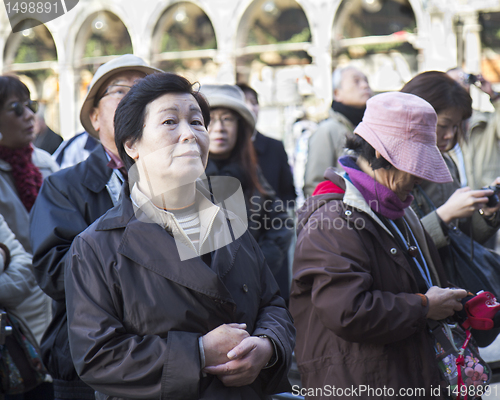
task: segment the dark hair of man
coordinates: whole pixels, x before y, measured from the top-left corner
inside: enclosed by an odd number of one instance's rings
[[[381,156],[377,158],[376,155],[376,151],[365,139],[360,136],[356,134],[348,134],[346,138],[346,148],[352,151],[358,156],[360,156],[367,160],[369,164],[372,168],[374,170],[382,168],[386,169],[390,169],[392,166],[388,161]]]
[[[30,99],[30,91],[24,83],[20,81],[18,77],[13,75],[4,75],[0,77],[0,111],[5,105],[5,103],[10,97],[17,96],[21,102],[22,101]]]
[[[401,90],[401,92],[417,95],[431,104],[437,114],[447,109],[453,108],[460,111],[463,121],[472,115],[472,99],[465,89],[457,82],[445,73],[438,71],[427,71],[416,76],[405,85]]]
[[[258,99],[258,95],[256,91],[251,87],[248,85],[244,83],[239,83],[235,85],[238,86],[245,94],[249,92],[250,93],[254,95],[256,100],[257,100],[257,105],[259,101]]]
[[[204,121],[205,129],[210,124],[210,109],[208,103],[203,95],[198,91],[193,89],[193,84],[183,77],[172,73],[156,73],[147,76],[138,81],[124,97],[120,102],[116,110],[114,118],[115,136],[115,141],[120,157],[128,170],[134,163],[133,159],[129,157],[124,148],[125,143],[130,140],[132,144],[138,141],[142,138],[147,105],[162,96],[169,93],[190,94],[194,97],[200,107]]]

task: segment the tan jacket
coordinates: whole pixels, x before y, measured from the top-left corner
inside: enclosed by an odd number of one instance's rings
[[[486,113],[474,111],[469,124],[465,142],[461,143],[466,171],[467,181],[468,186],[474,189],[479,189],[492,183],[500,174],[500,98],[493,103],[495,113]]]
[[[0,215],[0,242],[6,245],[10,252],[11,259],[7,269],[5,269],[4,260],[0,256],[0,307],[5,308],[25,320],[39,344],[44,333],[51,319],[51,302],[49,297],[43,293],[36,281],[32,271],[32,256],[26,252],[20,243],[13,234],[2,215]]]
[[[32,253],[29,234],[29,214],[19,197],[12,174],[12,169],[11,165],[0,158],[0,214],[4,217],[6,222],[26,251]],[[52,173],[59,169],[57,164],[46,151],[34,147],[32,155],[32,161],[34,165],[38,167],[44,179]]]
[[[306,197],[311,196],[317,185],[324,180],[324,173],[327,168],[333,167],[342,172],[342,167],[338,164],[338,158],[343,155],[345,144],[346,134],[353,133],[354,127],[351,122],[343,115],[330,109],[330,117],[319,125],[318,130],[310,137],[308,145],[308,158],[305,170],[304,183],[304,193]]]
[[[453,182],[443,183],[436,183],[428,181],[424,181],[420,185],[432,202],[433,206],[427,202],[425,198],[418,189],[414,190],[413,194],[415,198],[412,203],[412,207],[421,218],[422,224],[433,240],[437,248],[445,247],[448,243],[448,238],[441,224],[441,221],[434,208],[438,208],[445,203],[460,186],[457,167],[449,155],[444,154],[443,157],[453,178]],[[472,237],[481,244],[487,241],[498,229],[500,220],[498,215],[492,223],[487,223],[483,217],[478,212],[474,212],[471,218],[464,218],[453,221],[453,225],[458,226],[460,230],[469,236],[472,232]]]

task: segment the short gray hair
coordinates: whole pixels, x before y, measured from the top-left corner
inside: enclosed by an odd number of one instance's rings
[[[346,70],[351,69],[358,69],[352,65],[348,64],[348,65],[341,67],[337,67],[332,74],[332,91],[334,91],[340,87],[342,79],[343,72]]]

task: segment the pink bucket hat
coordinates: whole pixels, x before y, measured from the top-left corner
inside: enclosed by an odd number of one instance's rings
[[[433,108],[428,102],[417,96],[410,94],[398,92],[390,92],[375,95],[367,101],[365,112],[361,123],[353,131],[364,139],[392,165],[399,170],[406,172],[423,179],[438,183],[452,182],[452,178],[447,166],[436,144],[437,139],[436,134],[437,115]]]

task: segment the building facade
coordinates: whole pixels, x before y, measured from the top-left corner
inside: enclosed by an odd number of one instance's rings
[[[165,71],[176,72],[201,83],[225,83],[246,82],[258,91],[263,108],[258,127],[272,136],[283,138],[300,110],[308,111],[313,119],[321,119],[321,112],[327,109],[331,101],[331,72],[337,66],[351,61],[368,75],[374,91],[397,90],[416,73],[427,70],[445,70],[460,65],[469,73],[481,73],[497,85],[500,81],[500,0],[197,0],[187,1],[165,0],[73,0],[76,5],[60,17],[39,26],[19,15],[9,20],[6,12],[9,0],[3,0],[5,7],[0,9],[0,71],[19,74],[32,92],[32,97],[46,103],[46,120],[66,139],[82,130],[78,115],[88,85],[97,67],[118,54],[133,53]]]

